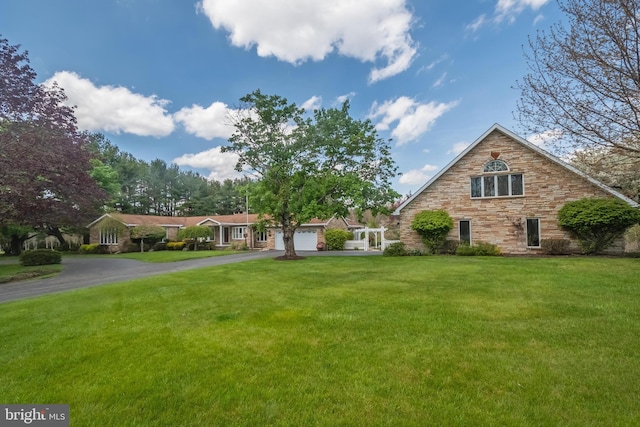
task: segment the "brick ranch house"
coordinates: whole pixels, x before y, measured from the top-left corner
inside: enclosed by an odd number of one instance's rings
[[[558,226],[558,212],[567,202],[587,197],[616,197],[635,207],[637,203],[583,173],[537,146],[497,124],[488,130],[397,208],[393,215],[400,229],[400,239],[410,249],[424,249],[420,236],[410,228],[416,214],[424,210],[445,209],[454,221],[454,226],[447,238],[471,243],[483,241],[495,244],[506,254],[536,254],[541,252],[541,240],[546,239],[569,239],[573,250],[578,250],[577,241]],[[622,239],[610,252],[621,252],[624,248]]]
[[[284,245],[281,231],[277,228],[270,228],[263,232],[257,231],[255,226],[258,221],[258,214],[244,214],[180,217],[111,213],[103,215],[88,225],[90,239],[90,243],[111,246],[113,251],[123,251],[130,242],[129,229],[142,225],[152,225],[164,227],[166,234],[165,239],[177,240],[179,230],[191,226],[206,226],[211,228],[213,237],[208,240],[214,242],[218,248],[229,247],[233,244],[246,244],[249,249],[271,249],[284,250]],[[363,227],[347,219],[334,217],[327,221],[314,219],[298,228],[294,236],[294,242],[296,250],[316,250],[319,242],[325,243],[324,232],[330,228],[339,228],[350,230]],[[118,221],[126,226],[126,230],[118,233],[114,227],[109,225],[110,219]]]

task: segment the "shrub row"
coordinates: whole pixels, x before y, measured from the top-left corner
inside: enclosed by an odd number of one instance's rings
[[[461,256],[497,256],[502,253],[497,245],[485,242],[478,242],[470,246],[468,243],[460,243],[456,249],[455,254]]]
[[[21,265],[26,266],[48,265],[55,264],[60,264],[62,257],[61,252],[56,250],[46,249],[35,249],[31,250],[25,251],[20,254],[20,261]]]
[[[462,242],[454,241],[447,241],[443,249],[442,253],[454,254],[462,256],[496,256],[502,254],[498,246],[494,244],[483,242],[479,242],[473,245],[470,245]],[[407,250],[405,244],[401,242],[397,242],[387,246],[383,252],[383,256],[416,256],[430,254],[431,250],[426,252],[418,250]]]

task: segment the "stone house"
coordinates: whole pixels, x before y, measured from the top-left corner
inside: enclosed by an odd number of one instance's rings
[[[588,197],[618,197],[633,206],[639,206],[634,201],[588,176],[537,146],[496,124],[482,135],[396,209],[394,215],[400,230],[400,239],[410,249],[420,249],[424,247],[419,235],[411,229],[411,223],[416,214],[424,210],[444,209],[453,218],[454,226],[447,238],[472,243],[481,242],[496,244],[504,254],[536,254],[541,252],[541,240],[546,239],[570,239],[572,249],[577,249],[577,242],[558,225],[557,213],[566,202]],[[611,251],[623,251],[623,241]]]
[[[258,214],[213,215],[209,216],[179,217],[110,213],[101,216],[88,225],[90,243],[110,246],[112,252],[122,251],[126,249],[131,240],[129,230],[134,227],[144,225],[153,225],[163,227],[166,233],[165,240],[177,240],[179,230],[191,226],[209,226],[213,232],[210,240],[219,248],[229,247],[235,244],[244,244],[251,249],[284,249],[284,245],[281,231],[277,228],[269,228],[264,231],[257,231]],[[332,228],[354,229],[362,226],[343,218],[334,217],[326,221],[314,219],[298,228],[294,236],[294,242],[296,250],[316,250],[318,243],[325,243],[324,230]],[[115,227],[112,220],[122,223],[125,227]]]

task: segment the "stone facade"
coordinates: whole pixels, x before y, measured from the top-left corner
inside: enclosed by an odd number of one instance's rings
[[[541,248],[527,245],[527,219],[539,219],[539,239],[571,239],[570,235],[559,227],[556,214],[566,202],[588,197],[614,197],[611,191],[569,168],[554,158],[496,125],[475,143],[436,178],[397,209],[396,213],[400,226],[400,238],[410,249],[424,249],[420,236],[411,229],[411,223],[416,214],[424,210],[445,209],[454,220],[454,226],[447,239],[459,240],[459,220],[470,220],[471,243],[486,242],[496,244],[504,254],[540,254]],[[502,174],[523,174],[524,195],[480,198],[472,198],[470,190],[471,178]],[[502,160],[508,165],[509,172],[483,173],[485,164],[495,159]],[[576,241],[572,241],[572,248],[577,249]],[[621,251],[619,245],[612,250]]]

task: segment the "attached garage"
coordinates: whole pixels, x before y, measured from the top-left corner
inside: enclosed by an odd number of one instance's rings
[[[298,251],[317,250],[317,230],[296,230],[294,237],[294,242],[295,250]],[[275,246],[275,250],[284,250],[283,231],[276,231],[275,239],[276,237]]]

